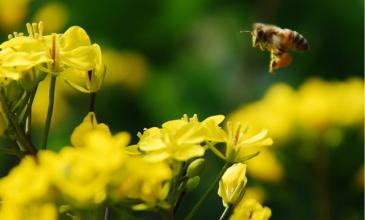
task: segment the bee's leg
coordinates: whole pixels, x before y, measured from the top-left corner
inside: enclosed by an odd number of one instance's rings
[[[280,59],[280,57],[281,53],[276,53],[272,51],[270,55],[270,59],[269,72],[271,73],[275,70],[277,69],[277,64]]]
[[[261,42],[259,45],[260,50],[263,51],[264,51],[264,46]]]
[[[276,70],[287,66],[292,62],[292,58],[290,54],[288,52],[284,52],[274,53],[272,51],[271,55],[270,68],[270,72],[272,72]]]

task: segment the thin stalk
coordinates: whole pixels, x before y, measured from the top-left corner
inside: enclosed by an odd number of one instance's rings
[[[226,162],[224,166],[222,168],[220,172],[214,181],[207,190],[196,204],[192,210],[190,212],[185,218],[185,220],[191,220],[196,213],[197,211],[206,200],[208,197],[208,196],[212,194],[212,192],[215,188],[219,181],[221,177],[224,173],[231,163],[230,162]]]
[[[220,220],[224,220],[229,216],[227,215],[231,212],[232,206],[233,205],[229,204],[228,205],[223,212],[220,218],[218,219]]]
[[[107,205],[105,208],[104,216],[104,220],[108,220],[109,218],[109,208]]]
[[[36,93],[38,86],[38,84],[33,90],[30,97],[26,110],[24,117],[25,120],[26,118],[26,124],[27,122],[26,129],[26,134],[29,138],[31,141],[31,127],[32,111],[32,107],[33,103]],[[25,124],[25,121],[24,122]]]
[[[8,118],[10,124],[13,128],[15,132],[17,139],[25,149],[27,154],[36,155],[37,150],[33,144],[27,137],[23,130],[21,128],[13,114],[10,110],[9,106],[7,104],[5,96],[2,89],[0,87],[0,102],[5,113],[7,118]]]
[[[56,79],[57,76],[52,76],[51,79],[49,93],[49,100],[47,116],[45,124],[44,132],[43,136],[42,145],[42,149],[46,149],[47,147],[48,138],[51,122],[53,110],[54,102],[54,95],[55,91]]]
[[[95,110],[95,98],[96,94],[97,93],[93,92],[91,94],[90,92],[89,107],[89,112],[94,112]]]

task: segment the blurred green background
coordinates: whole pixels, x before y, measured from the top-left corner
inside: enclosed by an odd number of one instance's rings
[[[201,119],[214,114],[228,115],[244,104],[259,100],[272,85],[279,82],[284,82],[296,88],[312,77],[340,81],[356,76],[363,79],[364,69],[364,1],[356,0],[293,1],[287,0],[257,1],[172,0],[104,1],[70,0],[60,1],[0,0],[0,39],[5,40],[8,33],[15,31],[25,31],[25,22],[43,20],[47,31],[61,33],[72,25],[79,25],[87,31],[93,41],[101,45],[107,67],[107,76],[104,85],[96,97],[96,113],[99,121],[108,124],[114,132],[125,130],[132,134],[134,144],[137,140],[136,133],[146,127],[159,126],[165,121],[196,113]],[[263,204],[272,208],[273,214],[272,219],[363,219],[364,212],[363,201],[363,123],[342,128],[343,138],[336,148],[323,149],[326,160],[308,158],[296,150],[296,145],[303,145],[303,140],[294,137],[285,143],[276,153],[286,176],[274,183],[249,178],[249,184],[259,187],[264,191]],[[304,53],[293,53],[293,62],[289,67],[279,70],[274,74],[268,74],[269,54],[251,46],[251,35],[241,34],[240,30],[250,30],[253,22],[269,23],[298,31],[308,40],[311,49]],[[57,86],[58,99],[55,106],[55,114],[50,137],[51,146],[55,151],[69,144],[69,136],[74,128],[87,113],[88,97],[70,89],[60,80]],[[179,214],[189,209],[220,168],[221,162],[212,156],[206,168],[201,186],[184,200]],[[212,197],[200,212],[197,218],[215,219],[223,210],[220,199]],[[35,132],[41,132],[46,101],[41,94],[39,107],[34,110],[36,126]],[[17,162],[13,157],[2,157],[2,176]],[[325,167],[326,176],[315,168]],[[360,178],[360,184],[354,184],[356,178]],[[123,219],[115,215],[111,219]]]

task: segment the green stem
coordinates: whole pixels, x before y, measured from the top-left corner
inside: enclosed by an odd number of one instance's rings
[[[109,215],[110,215],[109,211],[109,207],[107,205],[105,208],[104,216],[104,220],[109,220]]]
[[[5,113],[7,118],[8,118],[10,124],[13,128],[15,132],[17,139],[17,140],[25,149],[27,154],[36,155],[37,150],[30,140],[29,140],[24,132],[21,128],[13,114],[10,110],[9,106],[7,104],[5,96],[3,91],[0,87],[0,102]]]
[[[56,77],[58,76],[52,76],[51,79],[49,94],[49,98],[48,111],[45,125],[43,137],[42,144],[42,149],[46,149],[47,147],[48,138],[51,122],[53,110],[54,100],[55,87],[56,83]]]
[[[94,92],[90,93],[89,106],[89,112],[95,112],[95,98],[96,94],[97,93]]]
[[[233,205],[229,204],[228,205],[223,212],[220,218],[219,219],[219,220],[223,220],[227,218],[229,213],[231,212],[232,206]]]
[[[36,93],[38,86],[36,86],[33,90],[30,97],[29,101],[27,105],[26,111],[24,116],[23,123],[27,122],[26,129],[26,134],[29,138],[31,141],[31,125],[32,107],[33,103]]]
[[[207,190],[196,204],[189,214],[185,217],[185,220],[191,220],[197,211],[205,201],[215,188],[219,181],[221,177],[224,173],[226,170],[231,164],[230,162],[226,162],[224,166],[222,168],[220,172],[214,181]]]

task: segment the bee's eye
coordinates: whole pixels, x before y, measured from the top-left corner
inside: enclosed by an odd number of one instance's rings
[[[261,30],[260,29],[257,33],[257,37],[260,39],[263,38],[264,34],[265,33]]]

